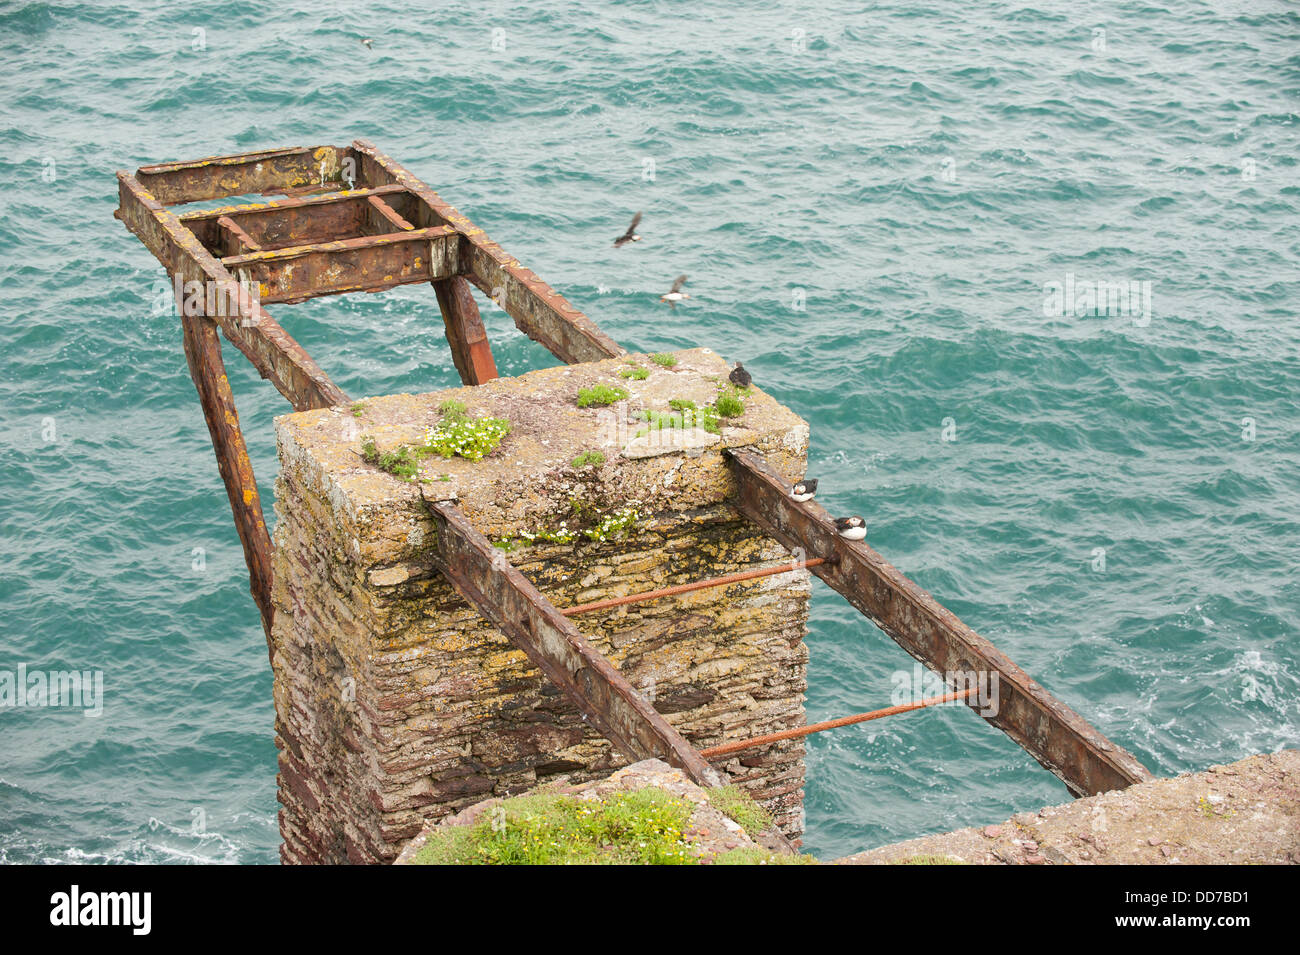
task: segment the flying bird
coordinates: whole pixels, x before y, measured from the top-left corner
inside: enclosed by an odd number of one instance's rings
[[[661,296],[660,302],[668,302],[674,310],[677,303],[686,299],[690,298],[690,295],[681,291],[682,286],[687,282],[687,277],[684,273],[676,278],[669,293]]]
[[[791,489],[790,496],[796,502],[802,503],[812,499],[816,492],[818,481],[815,479],[805,479],[805,480],[794,484]]]
[[[635,215],[630,225],[625,233],[614,240],[613,244],[615,248],[621,247],[629,242],[635,242],[639,241],[643,238],[635,231],[642,218],[642,213],[638,211]]]
[[[374,42],[373,38],[362,38],[360,42],[369,49],[372,49],[373,43]]]
[[[865,522],[860,516],[849,516],[851,517],[836,518],[834,522],[839,536],[852,541],[860,541],[866,538],[867,530]]]
[[[738,388],[747,388],[752,384],[752,376],[743,368],[742,364],[738,361],[735,368],[731,372],[729,376],[729,381]]]

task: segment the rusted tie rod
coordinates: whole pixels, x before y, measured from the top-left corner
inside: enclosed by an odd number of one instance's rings
[[[976,686],[963,690],[909,704],[901,705],[836,719],[720,745],[700,750],[700,754],[706,758],[711,759],[746,749],[782,740],[800,737],[827,730],[881,718],[964,698],[975,692]]]
[[[589,612],[691,592],[697,590],[784,573],[803,568],[811,568],[828,562],[822,558],[814,558],[808,560],[774,567],[736,573],[652,591],[582,604],[562,609],[561,613],[567,617]]]

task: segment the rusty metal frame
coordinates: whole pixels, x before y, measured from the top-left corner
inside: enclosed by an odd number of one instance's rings
[[[218,329],[298,411],[346,404],[349,398],[261,306],[261,302],[298,302],[315,296],[379,290],[426,280],[433,285],[456,368],[465,384],[478,384],[498,376],[484,327],[469,286],[477,286],[510,315],[519,329],[568,364],[627,354],[590,320],[406,169],[366,140],[346,146],[296,147],[140,167],[135,174],[119,171],[119,220],[145,244],[182,288],[188,283],[238,290],[240,280],[257,285],[260,295],[235,294],[236,309],[182,315],[183,342],[250,571],[250,585],[270,644],[272,549],[221,353]],[[824,559],[811,569],[912,655],[937,671],[986,670],[1000,674],[999,715],[987,717],[1079,796],[1126,786],[1152,776],[1130,753],[1113,744],[869,547],[842,540],[816,504],[796,504],[786,494],[786,480],[752,452],[731,453],[738,510],[788,548]],[[449,504],[430,504],[439,532],[435,561],[452,585],[573,700],[586,719],[631,758],[664,757],[707,785],[719,779],[706,760],[665,721],[540,593]],[[227,197],[257,195],[265,201],[177,213],[169,207]]]
[[[736,503],[744,516],[789,549],[799,548],[826,561],[811,570],[914,657],[938,672],[973,671],[999,674],[998,712],[983,718],[1007,734],[1078,796],[1118,789],[1153,777],[1133,755],[1112,742],[1032,679],[987,640],[977,634],[864,542],[849,542],[839,537],[828,514],[816,502],[797,503],[789,495],[789,482],[756,453],[735,450],[729,454],[737,489]],[[967,703],[978,710],[982,703],[968,698]]]

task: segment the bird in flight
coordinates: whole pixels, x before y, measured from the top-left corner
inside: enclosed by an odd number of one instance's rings
[[[629,242],[635,242],[640,241],[642,237],[635,231],[642,218],[642,213],[638,211],[635,215],[630,225],[625,233],[614,240],[613,244],[615,248],[621,247]]]
[[[360,42],[368,48],[366,49],[372,49],[373,43],[374,42],[373,38],[362,38]]]
[[[729,374],[729,381],[738,388],[748,388],[752,382],[752,378],[748,371],[743,368],[742,364],[738,361],[735,367]]]
[[[662,296],[660,302],[668,302],[674,310],[677,303],[689,298],[690,295],[681,291],[682,286],[687,282],[687,276],[684,274],[677,277],[674,281],[670,292]]]

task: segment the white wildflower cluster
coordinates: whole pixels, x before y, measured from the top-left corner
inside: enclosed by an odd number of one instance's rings
[[[479,419],[463,418],[441,422],[438,426],[425,429],[425,447],[445,458],[450,458],[457,455],[476,462],[497,448],[501,441],[510,431],[510,423],[505,419],[488,417]]]

